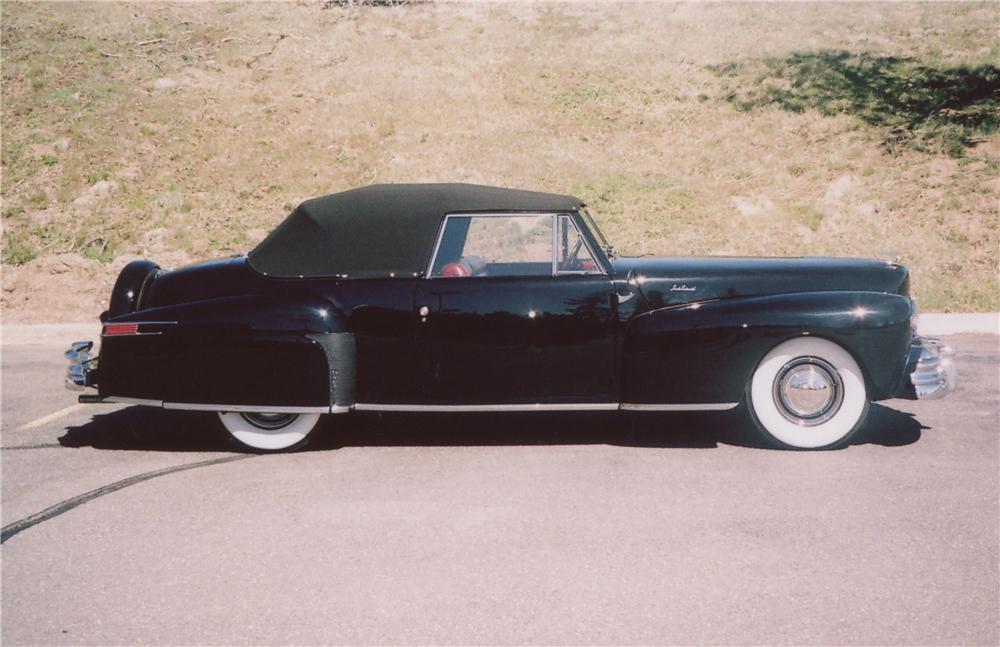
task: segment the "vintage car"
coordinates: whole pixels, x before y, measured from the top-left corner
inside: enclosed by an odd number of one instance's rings
[[[121,271],[104,314],[99,359],[91,341],[75,342],[68,352],[70,388],[98,390],[80,395],[80,402],[111,402],[216,412],[236,445],[251,451],[287,451],[304,446],[321,415],[364,411],[461,412],[538,411],[722,411],[744,406],[750,420],[770,443],[787,448],[821,449],[842,446],[863,423],[871,401],[893,398],[937,398],[949,393],[956,383],[951,350],[937,340],[915,336],[916,306],[908,294],[908,269],[894,262],[835,258],[658,258],[617,256],[579,199],[569,196],[462,184],[375,185],[306,201],[249,254],[168,271],[147,260],[135,260]]]

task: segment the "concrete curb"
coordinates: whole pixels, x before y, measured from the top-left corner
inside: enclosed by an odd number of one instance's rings
[[[46,344],[44,345],[60,344],[68,348],[73,341],[82,340],[89,340],[98,341],[101,331],[101,323],[88,323],[30,324],[5,324],[0,327],[0,341],[4,346],[11,345]]]
[[[918,332],[923,335],[981,334],[1000,335],[1000,313],[925,313],[921,313],[919,317]]]
[[[60,344],[68,347],[71,342],[78,340],[98,340],[101,328],[100,323],[59,323],[57,324],[9,324],[0,326],[0,341],[3,345],[52,344]],[[1000,335],[1000,313],[964,313],[960,314],[940,313],[920,313],[918,332],[923,335],[989,334]]]

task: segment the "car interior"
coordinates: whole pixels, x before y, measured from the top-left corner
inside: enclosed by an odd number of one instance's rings
[[[556,273],[581,274],[594,273],[600,270],[582,236],[569,216],[560,214],[555,221],[552,215],[508,215],[452,216],[448,218],[439,243],[431,276],[435,278],[547,276],[553,275],[552,248],[552,227],[556,226]]]

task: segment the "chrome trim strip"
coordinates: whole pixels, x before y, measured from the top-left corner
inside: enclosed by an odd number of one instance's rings
[[[433,412],[486,412],[549,411],[592,411],[615,410],[619,408],[618,403],[565,403],[545,404],[541,403],[527,404],[494,404],[472,405],[432,405],[408,404],[356,403],[353,409],[361,411]]]
[[[602,266],[604,273],[610,277],[612,274],[612,247],[598,227],[596,222],[585,205],[581,205],[574,213],[577,219],[581,222],[591,238],[596,242],[601,249],[601,255],[595,254],[592,246],[591,251],[594,258],[598,265]],[[590,246],[589,240],[587,243]]]
[[[184,403],[163,402],[163,408],[173,410],[213,411],[249,413],[342,413],[350,411],[350,407],[337,405],[321,407],[287,406],[277,405],[239,405]]]
[[[551,276],[556,276],[558,272],[558,267],[557,263],[558,259],[558,233],[559,219],[564,214],[557,214],[551,220],[551,228],[550,232],[551,244],[550,254],[551,266]]]
[[[103,402],[157,407],[172,410],[212,411],[256,413],[346,413],[351,410],[351,406],[338,405],[319,407],[248,405],[209,404],[165,402],[158,400],[113,396],[103,398]]]
[[[716,403],[694,404],[656,404],[634,403],[623,403],[619,406],[622,410],[643,411],[717,411],[730,410],[737,407],[740,403]]]
[[[445,412],[558,411],[600,411],[613,410],[662,411],[714,411],[729,410],[737,407],[739,403],[673,404],[596,403],[514,404],[450,405],[394,404],[371,403],[356,403],[353,408],[360,411],[434,412]]]
[[[140,332],[132,333],[110,334],[106,334],[102,332],[100,336],[103,340],[105,338],[116,337],[123,337],[146,336],[159,335],[163,334],[162,331],[155,331],[153,332]]]
[[[615,410],[652,411],[721,411],[736,408],[739,403],[671,404],[603,403],[548,403],[514,404],[450,405],[358,403],[352,406],[340,405],[324,407],[206,404],[165,402],[157,400],[112,396],[104,398],[104,402],[158,407],[174,410],[220,411],[256,413],[346,413],[353,409],[360,411],[409,412],[511,412],[554,411],[608,411]]]
[[[145,399],[125,397],[115,396],[108,396],[102,401],[110,403],[116,403],[136,405],[146,406],[161,407],[163,406],[163,402],[159,400]]]
[[[423,278],[428,279],[432,278],[432,272],[439,250],[439,248],[443,238],[443,234],[447,226],[448,218],[450,214],[446,214],[442,219],[439,228],[428,266]]]

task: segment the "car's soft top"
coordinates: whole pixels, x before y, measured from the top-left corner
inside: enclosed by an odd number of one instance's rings
[[[253,269],[265,275],[279,277],[330,277],[363,278],[415,276],[426,270],[441,220],[446,214],[464,212],[489,212],[572,211],[584,205],[577,197],[469,184],[385,184],[369,186],[306,201],[293,211],[270,235],[248,254],[248,262]]]

